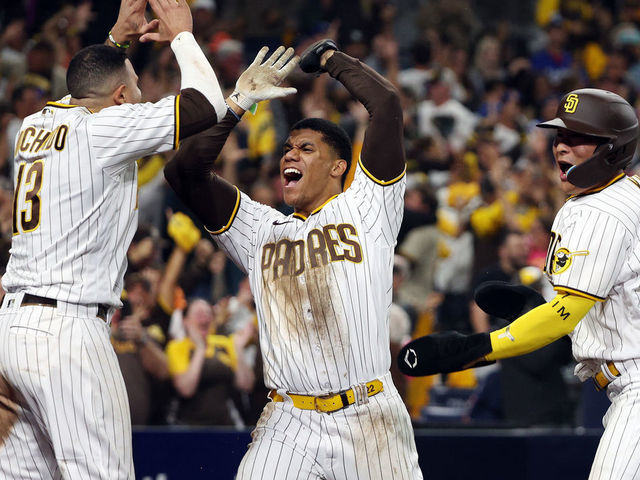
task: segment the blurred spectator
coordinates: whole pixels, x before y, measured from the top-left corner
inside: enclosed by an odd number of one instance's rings
[[[42,109],[49,99],[47,93],[40,88],[30,84],[21,84],[14,89],[11,98],[11,107],[13,115],[10,116],[3,113],[3,125],[2,134],[6,141],[6,148],[0,154],[3,158],[7,159],[5,166],[0,159],[0,165],[8,178],[12,178],[14,151],[16,136],[21,126],[24,119],[28,116]]]
[[[474,278],[473,285],[470,292],[472,295],[478,285],[486,281],[503,281],[511,283],[519,283],[519,273],[520,269],[526,266],[529,252],[525,236],[521,233],[517,231],[502,229],[497,239],[498,257],[498,262],[484,269],[479,275]],[[494,318],[490,318],[488,314],[478,307],[473,298],[470,305],[471,323],[474,332],[486,332],[505,326],[500,324],[501,319]]]
[[[243,351],[253,335],[252,324],[230,336],[216,335],[216,330],[226,322],[226,299],[217,304],[217,311],[215,315],[212,307],[206,300],[196,299],[188,303],[183,322],[188,336],[183,339],[170,341],[167,347],[170,374],[175,388],[180,397],[180,403],[176,416],[176,423],[192,425],[237,425],[233,417],[232,389],[237,388],[248,391],[253,387],[254,379],[253,373],[244,359]]]
[[[434,73],[428,84],[428,99],[420,103],[417,110],[419,135],[438,137],[442,138],[454,152],[460,152],[466,144],[476,123],[476,116],[461,103],[451,97],[451,86],[440,71]]]
[[[397,290],[397,302],[401,305],[409,305],[415,314],[423,312],[425,300],[433,290],[434,276],[440,236],[436,222],[437,199],[434,194],[426,185],[419,190],[421,211],[424,215],[425,223],[412,227],[399,243],[398,252],[411,263],[406,270],[404,280]]]
[[[532,66],[535,71],[543,74],[550,80],[553,85],[559,85],[561,81],[565,79],[572,74],[573,60],[572,56],[566,48],[567,38],[567,33],[563,27],[563,20],[561,16],[557,15],[552,18],[546,28],[546,44],[545,48],[533,54],[531,58]]]
[[[168,364],[164,349],[169,338],[169,328],[174,305],[180,306],[180,296],[176,288],[178,277],[185,264],[187,256],[200,238],[200,233],[187,216],[181,213],[175,213],[169,218],[168,233],[176,244],[163,268],[157,268],[151,261],[151,252],[158,251],[153,236],[138,238],[134,251],[140,252],[137,265],[138,271],[125,275],[125,296],[122,309],[113,317],[112,341],[124,378],[129,398],[133,425],[165,423],[168,412],[170,393],[167,382],[162,382],[168,378]]]

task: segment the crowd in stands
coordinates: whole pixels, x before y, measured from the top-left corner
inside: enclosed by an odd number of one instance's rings
[[[328,0],[316,3],[297,0],[192,0],[194,33],[227,93],[261,46],[293,45],[299,53],[318,38],[333,37],[344,51],[375,68],[396,85],[402,94],[407,172],[406,204],[394,269],[394,304],[390,312],[391,349],[396,352],[406,340],[442,329],[476,332],[502,327],[502,320],[488,317],[473,302],[473,289],[484,279],[524,283],[549,294],[542,271],[553,217],[564,201],[551,152],[552,132],[534,126],[553,117],[563,93],[586,86],[608,89],[640,106],[640,0],[534,0],[511,2],[468,0]],[[130,248],[123,303],[112,322],[112,339],[128,388],[134,425],[167,424],[247,426],[255,423],[266,399],[251,290],[244,275],[228,260],[164,182],[163,169],[170,153],[139,159],[139,228]],[[18,2],[0,7],[0,275],[7,261],[12,232],[12,164],[14,140],[23,118],[66,94],[65,69],[74,53],[89,43],[102,43],[117,14],[119,1],[61,1]],[[491,367],[446,376],[410,379],[391,369],[413,419],[421,426],[440,420],[469,425],[581,425],[580,410],[584,398],[571,379],[572,363],[569,346],[560,340],[541,351]],[[257,200],[289,214],[281,193],[278,162],[290,125],[304,117],[322,117],[342,125],[352,138],[357,158],[369,116],[342,86],[326,75],[312,77],[297,70],[287,81],[298,89],[297,95],[260,104],[255,115],[247,114],[232,133],[217,162],[220,174]],[[134,44],[129,51],[145,102],[179,92],[179,70],[168,45]],[[448,410],[435,409],[444,389],[464,394],[448,397]],[[628,173],[639,167],[636,159]]]

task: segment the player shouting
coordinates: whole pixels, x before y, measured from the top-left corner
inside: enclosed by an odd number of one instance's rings
[[[409,415],[391,379],[388,316],[391,299],[393,251],[402,216],[405,173],[401,109],[398,94],[391,84],[367,66],[339,51],[333,42],[325,39],[309,48],[302,56],[301,66],[305,72],[327,71],[364,104],[370,114],[370,124],[352,185],[343,193],[343,183],[352,156],[350,138],[339,126],[318,118],[304,119],[292,126],[279,164],[285,200],[296,211],[289,217],[252,199],[213,173],[213,162],[238,118],[231,114],[219,125],[185,143],[164,171],[169,183],[198,216],[227,255],[248,274],[256,303],[266,386],[271,387],[270,398],[252,435],[253,441],[241,463],[237,478],[422,479]],[[236,90],[228,100],[237,115],[244,112],[270,88],[290,54],[277,52],[261,66],[261,55],[238,81]],[[247,94],[249,84],[254,86],[254,92]]]
[[[640,457],[637,453],[640,443],[640,380],[640,298],[638,294],[640,274],[640,178],[625,176],[623,171],[634,157],[639,135],[638,121],[634,109],[621,97],[611,92],[595,89],[581,89],[570,92],[562,99],[555,118],[537,126],[557,130],[553,148],[563,191],[570,195],[554,220],[544,270],[558,295],[547,303],[524,287],[481,286],[476,293],[478,304],[489,313],[498,316],[516,318],[509,326],[497,331],[466,336],[451,331],[414,340],[401,351],[398,359],[401,369],[409,375],[422,375],[459,370],[480,363],[525,354],[546,345],[567,334],[571,336],[574,356],[578,363],[575,373],[583,381],[592,377],[598,389],[605,389],[612,403],[603,420],[605,428],[591,469],[590,480],[640,479]]]

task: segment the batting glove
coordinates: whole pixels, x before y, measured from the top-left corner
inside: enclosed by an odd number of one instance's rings
[[[306,73],[317,73],[325,70],[321,67],[321,58],[323,53],[328,50],[338,50],[336,43],[330,39],[324,39],[315,43],[306,49],[301,56],[300,63],[300,68]]]
[[[194,248],[201,238],[201,232],[195,225],[189,216],[181,212],[176,212],[170,217],[167,229],[169,235],[174,241],[178,247],[188,253]]]
[[[278,47],[267,60],[263,61],[269,49],[265,46],[258,53],[253,62],[241,75],[237,81],[234,92],[229,96],[239,107],[245,110],[250,110],[253,105],[263,100],[283,97],[298,92],[294,87],[283,88],[279,86],[295,67],[298,63],[300,57],[294,56],[294,48]]]

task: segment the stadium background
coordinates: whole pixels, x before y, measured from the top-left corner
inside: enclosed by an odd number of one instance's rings
[[[563,200],[553,168],[548,132],[536,130],[534,124],[552,117],[563,92],[590,85],[615,91],[637,106],[640,83],[640,1],[528,0],[524,1],[468,0],[378,0],[309,2],[301,0],[193,0],[194,32],[227,91],[261,46],[291,45],[300,51],[319,37],[334,36],[343,50],[373,66],[400,87],[403,97],[408,174],[405,215],[394,270],[395,304],[391,317],[392,351],[408,339],[443,327],[476,332],[496,325],[497,319],[479,319],[470,306],[474,284],[500,270],[515,280],[545,290],[540,268],[546,251],[550,222]],[[604,395],[574,380],[567,343],[560,342],[539,356],[461,374],[412,380],[394,373],[413,419],[425,478],[585,478],[601,431],[600,418],[608,403]],[[117,15],[119,2],[111,0],[89,2],[21,0],[0,6],[0,274],[5,269],[11,237],[12,162],[13,140],[23,117],[66,94],[64,75],[69,59],[84,45],[103,42]],[[136,398],[134,452],[139,478],[231,478],[248,442],[250,430],[265,400],[255,339],[250,338],[233,353],[244,357],[256,377],[250,386],[220,389],[210,410],[232,412],[223,421],[203,415],[191,422],[178,395],[171,391],[157,397],[144,391]],[[335,81],[296,72],[289,81],[300,93],[285,100],[261,104],[255,117],[247,114],[218,160],[220,172],[256,199],[286,211],[278,188],[277,162],[288,126],[303,116],[320,116],[341,123],[353,138],[356,156],[366,124],[366,114]],[[220,338],[250,332],[254,317],[250,296],[241,273],[221,256],[204,234],[178,271],[173,305],[171,338],[182,339],[181,316],[185,298],[204,298],[215,307],[211,328]],[[176,246],[167,228],[171,212],[185,211],[163,181],[162,168],[168,156],[140,159],[140,227],[129,254],[128,298],[120,318],[125,318],[141,287],[141,303],[157,304],[157,287],[167,276],[167,261]],[[130,56],[138,73],[144,100],[152,101],[179,90],[179,71],[169,47],[160,45],[133,45]],[[123,366],[137,366],[136,348],[124,348],[115,328],[113,342]],[[149,308],[149,335],[154,335],[154,308]],[[236,365],[226,362],[232,379]],[[163,346],[170,339],[153,337]]]

